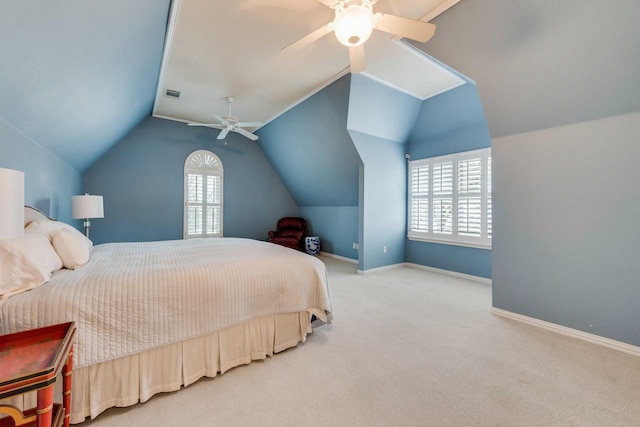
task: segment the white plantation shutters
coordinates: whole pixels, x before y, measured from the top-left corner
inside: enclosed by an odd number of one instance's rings
[[[219,158],[214,154],[205,150],[200,150],[190,154],[186,161],[184,170],[185,174],[184,229],[184,238],[203,237],[222,237],[223,211],[223,168]]]
[[[413,197],[409,207],[409,220],[411,229],[422,232],[429,232],[429,165],[423,165],[417,166],[411,170],[410,183],[410,190]]]
[[[457,171],[458,176],[457,183],[458,200],[457,211],[458,220],[457,225],[458,234],[461,235],[480,237],[482,228],[482,176],[481,169],[482,161],[481,157],[472,157],[467,159],[459,159]]]
[[[483,247],[491,247],[491,201],[490,148],[409,162],[409,223],[408,238],[416,240],[424,240]]]
[[[432,221],[432,230],[434,234],[451,235],[453,228],[453,213],[452,209],[453,205],[453,162],[449,161],[447,162],[433,163],[433,198]]]

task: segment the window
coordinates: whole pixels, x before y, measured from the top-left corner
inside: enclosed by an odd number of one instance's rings
[[[184,226],[183,234],[184,238],[205,237],[222,237],[223,213],[223,168],[220,160],[214,153],[204,150],[192,152],[186,159],[184,169]]]
[[[409,161],[408,238],[412,240],[421,240],[480,247],[491,247],[492,228],[491,223],[492,216],[491,191],[491,155],[490,148],[425,159]]]

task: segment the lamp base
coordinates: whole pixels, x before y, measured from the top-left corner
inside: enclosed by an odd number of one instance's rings
[[[89,237],[90,219],[85,219],[83,224],[85,228],[85,234],[88,239]]]

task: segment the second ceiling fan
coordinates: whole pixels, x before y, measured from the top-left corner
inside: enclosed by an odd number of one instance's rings
[[[253,141],[257,140],[258,136],[242,128],[245,127],[259,127],[264,124],[261,122],[239,122],[239,120],[231,114],[231,104],[235,101],[233,97],[229,96],[225,98],[228,103],[228,115],[223,117],[212,113],[212,117],[213,117],[220,122],[211,124],[207,123],[188,123],[189,126],[196,126],[207,127],[222,130],[218,135],[217,139],[222,140],[227,136],[229,132],[235,132],[240,134]]]
[[[317,40],[333,31],[340,43],[348,47],[352,74],[356,74],[365,70],[364,49],[364,43],[375,29],[424,43],[428,41],[435,33],[435,25],[425,22],[383,13],[373,13],[372,7],[378,0],[317,0],[336,11],[334,20],[282,49],[284,51],[291,51],[299,49]]]

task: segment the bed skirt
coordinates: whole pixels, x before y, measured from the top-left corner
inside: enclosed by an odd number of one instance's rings
[[[203,377],[214,377],[240,365],[249,364],[253,360],[260,360],[305,341],[306,335],[312,331],[309,312],[301,312],[263,317],[204,336],[165,346],[132,355],[73,370],[72,385],[71,424],[84,422],[87,417],[94,418],[107,409],[113,407],[124,407],[147,401],[156,393],[174,391],[191,384]],[[1,402],[11,404],[21,409],[35,407],[36,396],[34,392],[15,398],[6,399]],[[56,382],[56,401],[62,401],[61,379]]]

